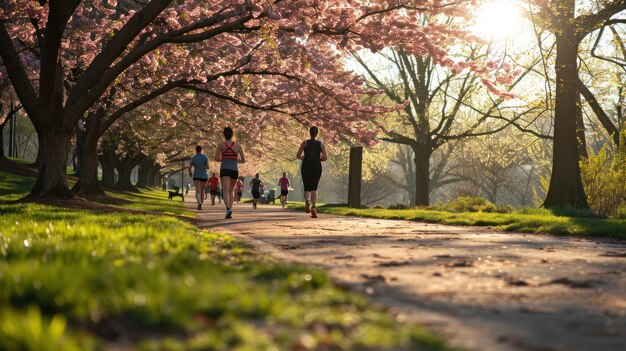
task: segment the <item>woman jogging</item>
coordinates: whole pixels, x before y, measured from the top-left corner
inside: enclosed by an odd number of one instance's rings
[[[286,206],[288,191],[289,193],[290,182],[286,175],[287,175],[286,172],[283,172],[283,176],[279,179],[278,184],[280,188],[280,201],[282,205],[282,209]]]
[[[301,173],[304,187],[305,209],[306,213],[311,213],[311,218],[317,218],[316,206],[317,196],[317,189],[322,172],[322,162],[327,160],[327,153],[324,143],[318,140],[317,137],[319,130],[316,126],[312,126],[309,131],[310,135],[310,139],[303,141],[297,152],[297,158],[302,160]]]
[[[232,140],[234,134],[232,128],[226,127],[223,132],[225,140],[216,147],[215,160],[221,163],[220,173],[223,196],[226,212],[225,218],[228,219],[232,217],[232,209],[234,198],[234,189],[239,176],[238,169],[238,163],[245,163],[245,157],[243,148]]]
[[[238,204],[241,200],[243,193],[244,185],[243,181],[244,177],[239,177],[239,178],[236,183],[236,189],[235,187],[236,197],[236,201]]]
[[[251,188],[251,192],[253,197],[253,208],[255,209],[257,208],[257,204],[259,201],[261,197],[261,188],[265,187],[264,186],[263,183],[260,179],[260,174],[256,173],[254,178],[251,180],[249,184]]]
[[[190,177],[193,177],[193,179],[196,191],[196,199],[198,203],[197,209],[200,210],[202,209],[202,204],[204,200],[205,196],[205,190],[206,184],[208,180],[208,173],[207,171],[209,167],[209,160],[207,156],[202,153],[202,148],[199,144],[196,148],[196,155],[193,156],[188,167],[188,172]],[[193,167],[193,173],[191,172]]]

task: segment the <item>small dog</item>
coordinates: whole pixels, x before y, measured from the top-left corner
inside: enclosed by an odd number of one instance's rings
[[[183,202],[184,202],[184,198],[183,194],[178,192],[179,191],[173,192],[175,191],[168,191],[168,198],[169,200],[173,200],[174,197],[180,197]]]

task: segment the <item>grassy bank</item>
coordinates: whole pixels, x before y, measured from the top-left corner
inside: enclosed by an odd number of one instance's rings
[[[318,206],[318,212],[332,214],[385,219],[406,220],[433,223],[467,226],[483,226],[510,232],[539,233],[547,233],[561,235],[590,236],[607,237],[621,239],[626,239],[626,220],[620,219],[606,219],[558,215],[549,210],[543,209],[529,209],[518,212],[508,213],[465,212],[456,213],[441,211],[414,209],[401,209],[397,210],[385,209],[355,209],[339,206]],[[299,203],[294,203],[289,206],[299,210],[304,206]]]
[[[168,215],[142,214],[126,211],[110,212],[68,209],[53,206],[8,203],[27,193],[32,180],[0,173],[0,350],[96,350],[119,349],[158,350],[321,350],[444,349],[441,341],[417,327],[400,323],[380,309],[371,307],[366,297],[335,287],[325,273],[302,266],[282,264],[252,252],[229,236],[201,231],[190,224]],[[147,191],[134,195],[116,193],[112,201],[122,207],[183,215],[187,215],[181,203],[162,200],[164,193]]]

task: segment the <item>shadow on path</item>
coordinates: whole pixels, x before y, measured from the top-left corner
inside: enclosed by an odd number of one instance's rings
[[[449,338],[453,345],[472,350],[626,350],[626,244],[609,240],[587,239],[527,234],[501,233],[483,228],[448,226],[415,222],[321,215],[320,219],[311,219],[306,214],[282,209],[278,206],[261,205],[256,211],[248,204],[235,205],[233,219],[223,220],[224,207],[216,205],[197,212],[199,227],[232,234],[277,258],[326,268],[338,282],[371,296],[374,301],[390,307],[399,317],[421,324]]]

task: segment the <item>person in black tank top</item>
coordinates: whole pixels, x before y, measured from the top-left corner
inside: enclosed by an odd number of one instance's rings
[[[311,138],[307,140],[303,141],[297,153],[297,158],[302,160],[301,170],[301,174],[304,186],[305,208],[305,213],[311,213],[311,218],[317,218],[316,208],[317,190],[322,171],[322,162],[327,160],[327,153],[324,143],[318,140],[317,137],[319,130],[316,126],[312,126],[309,131]]]

